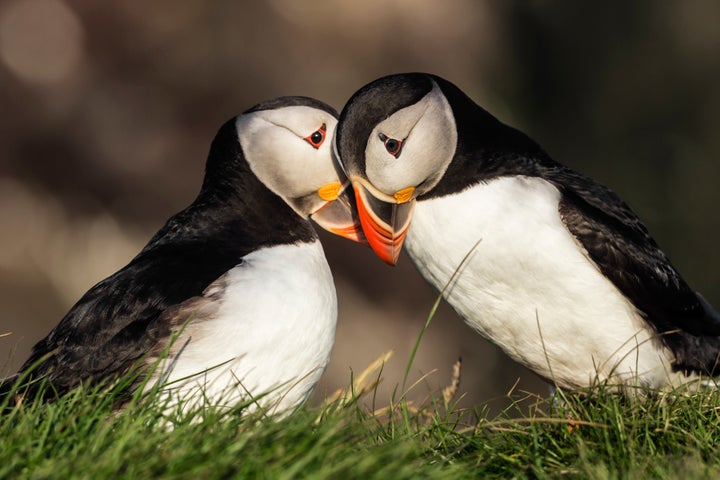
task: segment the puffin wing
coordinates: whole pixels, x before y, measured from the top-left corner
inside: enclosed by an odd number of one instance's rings
[[[573,171],[563,169],[549,178],[563,194],[558,210],[567,228],[587,252],[588,257],[597,265],[600,270],[638,309],[660,333],[679,329],[694,335],[720,335],[720,315],[698,294],[691,289],[671,264],[635,213],[613,191]]]
[[[203,249],[202,261],[198,260],[197,246],[180,247],[176,245],[144,250],[126,267],[92,287],[71,309],[49,335],[34,346],[31,356],[22,367],[21,372],[37,364],[31,375],[34,379],[48,374],[52,386],[60,393],[72,388],[84,379],[98,379],[121,374],[142,357],[164,347],[174,331],[190,319],[190,309],[202,307],[201,302],[212,301],[212,296],[203,296],[204,292],[214,292],[213,283],[241,259],[234,256],[218,254],[222,250],[209,247]]]
[[[34,346],[31,355],[22,367],[21,371],[33,368],[30,375],[34,378],[46,375],[58,393],[62,393],[78,385],[82,380],[97,379],[121,373],[128,369],[133,362],[149,351],[158,339],[169,334],[169,325],[159,325],[157,321],[165,306],[159,297],[149,292],[143,298],[131,294],[139,288],[133,270],[127,268],[93,286],[71,309],[49,335]]]

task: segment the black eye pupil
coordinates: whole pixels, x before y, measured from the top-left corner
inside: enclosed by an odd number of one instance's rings
[[[387,152],[394,157],[398,158],[403,145],[403,140],[399,140],[386,136],[385,134],[379,133],[378,137],[385,147]]]
[[[318,132],[314,132],[311,137],[312,142],[317,144],[318,143],[322,140],[323,136],[322,137],[322,133]]]

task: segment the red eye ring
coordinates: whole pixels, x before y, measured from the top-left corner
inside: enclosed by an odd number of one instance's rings
[[[310,135],[303,139],[308,142],[311,146],[317,149],[324,143],[326,136],[326,125],[324,122],[319,129],[314,132]]]
[[[380,132],[379,138],[383,143],[388,153],[396,158],[398,158],[401,152],[404,140],[400,140],[388,137]]]

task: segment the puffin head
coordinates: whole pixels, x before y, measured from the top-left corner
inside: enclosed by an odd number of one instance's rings
[[[341,113],[334,144],[340,162],[354,189],[359,219],[368,242],[378,256],[388,264],[396,264],[409,226],[416,199],[429,191],[439,182],[455,154],[458,136],[454,115],[448,100],[438,84],[444,80],[432,75],[420,73],[388,75],[363,87],[351,97]]]
[[[258,105],[236,117],[235,123],[239,144],[253,173],[265,186],[282,199],[299,215],[305,218],[309,217],[326,230],[357,242],[366,243],[360,224],[356,216],[348,181],[332,155],[331,142],[337,123],[337,112],[331,107],[317,100],[306,97],[281,97]]]

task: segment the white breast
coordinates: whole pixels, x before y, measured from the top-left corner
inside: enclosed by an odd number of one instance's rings
[[[528,177],[503,177],[456,194],[417,203],[405,245],[409,254],[424,277],[440,291],[445,287],[467,253],[481,240],[445,294],[445,298],[471,327],[501,347],[514,359],[561,386],[575,387],[610,378],[626,382],[638,379],[642,385],[657,386],[678,382],[678,375],[671,374],[667,351],[654,335],[653,331],[632,305],[598,269],[563,224],[558,212],[560,193],[553,185],[541,179]]]
[[[273,414],[290,410],[299,405],[309,395],[328,363],[334,341],[337,315],[337,303],[333,280],[320,243],[309,243],[265,248],[247,255],[241,264],[228,272],[220,303],[212,317],[190,323],[176,343],[183,349],[170,365],[162,365],[162,369],[171,368],[165,389],[175,402],[187,397],[189,406],[206,397],[211,402],[232,405],[252,397],[259,398],[258,404]]]

